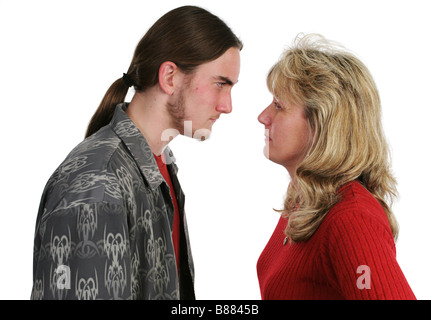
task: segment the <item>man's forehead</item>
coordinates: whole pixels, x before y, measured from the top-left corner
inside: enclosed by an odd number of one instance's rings
[[[211,77],[211,78],[219,80],[233,85],[237,83],[239,74],[240,60],[239,49],[231,48],[220,57],[215,60],[204,63],[198,67],[197,72],[201,71]]]

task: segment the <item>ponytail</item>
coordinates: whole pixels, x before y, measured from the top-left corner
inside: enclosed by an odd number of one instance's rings
[[[120,78],[114,82],[107,91],[100,104],[98,108],[92,117],[88,126],[85,138],[89,137],[111,121],[117,104],[124,102],[126,96],[128,91],[128,87],[123,79],[124,78]]]

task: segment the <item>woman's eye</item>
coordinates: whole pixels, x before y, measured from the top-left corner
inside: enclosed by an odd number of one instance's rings
[[[275,102],[274,101],[275,108],[278,109],[282,109],[282,107],[279,103]]]

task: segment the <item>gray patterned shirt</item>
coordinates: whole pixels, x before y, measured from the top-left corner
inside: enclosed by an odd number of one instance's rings
[[[32,299],[194,299],[193,279],[194,273],[184,209],[184,196],[177,178],[175,160],[169,148],[165,150],[168,168],[175,191],[181,218],[180,239],[180,265],[177,269],[171,234],[174,211],[169,189],[159,170],[151,150],[145,138],[125,113],[127,102],[117,106],[111,123],[86,139],[75,148],[49,179],[43,193],[37,219],[34,246],[34,261]]]

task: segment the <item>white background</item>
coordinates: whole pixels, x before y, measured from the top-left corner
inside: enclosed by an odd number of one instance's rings
[[[399,183],[400,198],[393,207],[401,228],[397,248],[398,261],[418,299],[431,299],[430,280],[431,257],[429,241],[431,219],[429,153],[430,141],[430,38],[429,1],[364,0],[358,1],[201,1],[37,1],[0,1],[0,83],[1,129],[0,290],[0,299],[29,299],[32,285],[32,262],[34,227],[41,195],[48,178],[73,147],[82,140],[89,120],[109,86],[127,70],[137,43],[152,24],[167,11],[184,4],[196,4],[209,10],[223,19],[243,41],[240,81],[233,91],[233,113],[224,116],[216,123],[210,140],[202,142],[179,136],[170,145],[178,161],[180,181],[186,194],[186,207],[196,271],[196,293],[198,299],[261,299],[256,273],[256,262],[278,221],[278,214],[271,208],[281,208],[288,181],[287,171],[263,157],[264,131],[256,116],[272,101],[265,83],[266,72],[298,33],[319,33],[344,45],[355,53],[371,70],[381,94],[385,130],[392,149],[394,171]]]

